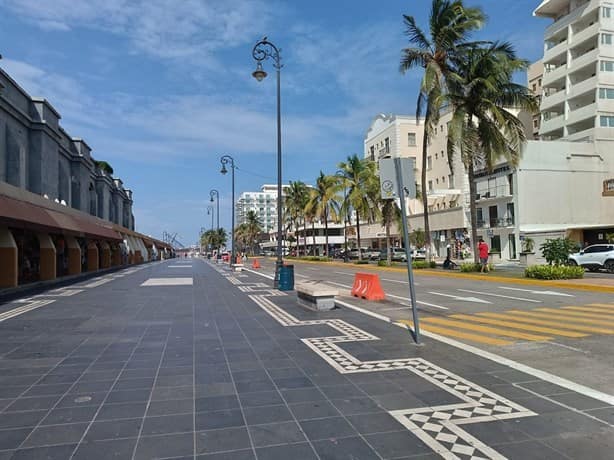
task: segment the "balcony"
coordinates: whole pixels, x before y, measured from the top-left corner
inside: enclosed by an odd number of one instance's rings
[[[566,97],[566,93],[564,89],[559,91],[543,97],[541,102],[540,109],[543,112],[551,108],[564,102]]]
[[[542,120],[540,127],[540,133],[546,133],[557,130],[562,128],[565,122],[563,114],[553,117],[548,120]]]
[[[592,127],[587,129],[575,132],[570,134],[565,137],[566,140],[574,142],[585,142],[592,141],[595,136],[595,129],[596,128]]]
[[[581,6],[567,15],[563,17],[556,21],[546,28],[545,33],[546,40],[559,32],[570,24],[575,21],[582,16],[585,15],[599,7],[600,3],[600,0],[593,0]]]
[[[506,217],[504,218],[492,218],[487,221],[483,220],[477,220],[477,228],[498,228],[513,227],[515,224],[514,218]]]
[[[548,62],[553,59],[566,52],[568,44],[566,38],[565,40],[550,48],[545,50],[543,60],[543,62]]]
[[[594,64],[596,70],[598,61],[599,53],[600,52],[598,48],[596,48],[576,58],[571,60],[570,70],[573,71],[581,68],[589,64]]]
[[[494,200],[502,198],[511,198],[512,196],[509,185],[500,185],[502,186],[491,187],[487,189],[483,190],[476,194],[476,201]]]
[[[596,23],[591,25],[584,29],[572,35],[571,44],[578,44],[592,37],[598,35],[600,27],[600,23],[597,21]]]
[[[592,90],[594,91],[597,86],[597,76],[592,77],[587,79],[579,82],[571,86],[570,92],[568,98],[576,97],[581,95]]]
[[[582,107],[569,112],[567,121],[567,125],[577,123],[584,120],[591,118],[595,118],[597,111],[597,103],[592,103]]]
[[[564,64],[552,70],[546,71],[543,76],[543,81],[542,86],[544,87],[548,86],[557,81],[562,80],[566,76],[567,72],[567,68],[566,64]]]

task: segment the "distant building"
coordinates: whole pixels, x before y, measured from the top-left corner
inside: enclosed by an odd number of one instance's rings
[[[277,185],[264,184],[259,192],[242,192],[236,203],[236,208],[237,226],[246,222],[248,212],[253,211],[257,214],[262,226],[263,232],[268,233],[268,232],[277,230]],[[286,185],[282,185],[282,194],[285,194],[285,190],[289,187]]]
[[[542,82],[544,70],[543,62],[540,60],[530,65],[527,71],[527,86],[533,95],[537,97],[538,104],[541,104],[542,94]],[[533,115],[532,124],[532,139],[536,140],[539,139],[539,133],[541,122],[541,114],[538,109]]]

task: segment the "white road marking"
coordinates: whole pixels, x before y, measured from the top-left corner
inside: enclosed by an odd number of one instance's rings
[[[420,330],[422,335],[489,360],[494,362],[533,376],[537,378],[560,386],[580,394],[603,402],[610,406],[614,404],[614,396],[571,381],[504,357],[452,339],[424,330]],[[386,316],[375,313],[345,302],[341,302],[335,301],[346,307],[367,315],[398,326],[407,330],[406,324],[398,323]]]
[[[0,314],[0,322],[7,320],[20,315],[55,302],[54,300],[41,300],[39,301],[35,301],[31,303],[6,312]]]
[[[274,275],[269,275],[262,272],[255,271],[250,269],[244,268],[244,272],[245,271],[261,276],[271,280],[274,280]]]
[[[456,300],[470,302],[483,303],[487,304],[491,304],[491,302],[487,301],[474,297],[464,297],[447,294],[429,291],[429,294],[442,296],[452,298]]]
[[[540,303],[543,301],[530,299],[515,297],[507,296],[503,295],[495,294],[487,292],[468,290],[462,289],[458,289],[459,291],[464,292],[484,295],[502,298],[504,298],[522,301],[527,302],[536,303]]]
[[[426,302],[420,301],[418,299],[417,303],[420,305],[423,305],[444,310],[449,310],[449,308],[447,307],[442,306]],[[410,299],[406,297],[399,296],[391,294],[386,294],[386,296],[401,300],[408,302],[410,301]],[[353,287],[348,285],[347,285],[330,281],[327,281],[328,284],[331,284],[350,289]]]
[[[500,289],[512,290],[517,291],[521,291],[528,292],[532,294],[543,295],[555,296],[574,297],[574,295],[559,292],[555,291],[545,291],[525,289],[511,287],[499,286]]]
[[[298,277],[304,278],[308,278],[308,276],[296,273],[295,272],[295,276]]]
[[[351,273],[350,273],[335,271],[334,273],[343,275],[347,276],[354,277],[355,274]]]
[[[193,278],[150,278],[141,284],[141,286],[166,286],[187,285],[193,285]]]

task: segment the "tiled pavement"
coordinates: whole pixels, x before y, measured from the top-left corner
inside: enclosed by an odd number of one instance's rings
[[[186,264],[185,268],[167,268],[169,261],[99,283],[95,281],[73,295],[40,296],[55,301],[0,321],[0,459],[144,459],[155,458],[262,459],[495,458],[611,458],[614,445],[614,408],[522,373],[430,340],[416,348],[402,329],[344,309],[318,314],[299,308],[293,298],[270,290],[266,281],[253,275],[224,276],[201,261],[172,261],[173,265]],[[195,284],[140,286],[151,278],[184,278],[193,276]],[[0,305],[0,316],[25,304]],[[436,454],[433,439],[444,447]]]

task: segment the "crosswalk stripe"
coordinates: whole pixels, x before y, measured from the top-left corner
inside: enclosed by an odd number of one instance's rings
[[[561,307],[566,310],[580,311],[601,314],[607,317],[608,316],[613,317],[614,313],[614,311],[609,311],[596,308],[583,307],[573,306],[568,306],[564,307]]]
[[[452,318],[462,319],[472,321],[476,321],[484,323],[516,329],[526,330],[527,331],[538,332],[572,338],[584,337],[587,335],[553,328],[533,326],[512,321],[512,322],[503,320],[486,318],[484,317],[458,314],[456,315],[451,315]]]
[[[461,339],[463,339],[479,343],[490,345],[503,346],[512,345],[513,342],[506,340],[460,331],[436,326],[428,324],[426,327],[422,326],[422,329],[445,336]],[[401,320],[399,322],[413,327],[413,321]]]
[[[566,329],[577,330],[575,331],[603,334],[614,334],[614,329],[610,329],[578,325],[562,324],[560,323],[565,323],[565,319],[551,318],[555,321],[550,320],[536,319],[532,317],[531,312],[519,311],[508,311],[503,314],[487,313],[480,313],[480,315],[505,319],[515,319],[519,321],[535,324],[550,326]]]
[[[582,319],[586,319],[586,322],[610,327],[614,327],[614,318],[610,319],[605,319],[601,315],[577,312],[575,311],[563,310],[552,308],[540,308],[535,310],[535,312],[547,312],[545,313],[539,313],[540,315],[548,318],[552,318],[551,312],[552,313],[559,316],[572,318],[576,320]]]
[[[546,341],[551,339],[551,337],[544,336],[512,331],[508,330],[475,324],[468,324],[461,321],[450,320],[442,318],[429,317],[422,320],[425,323],[433,323],[440,325],[454,327],[474,331],[487,333],[499,336],[509,337],[533,341]]]

